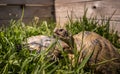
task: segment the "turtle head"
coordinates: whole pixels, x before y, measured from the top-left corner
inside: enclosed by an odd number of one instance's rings
[[[65,40],[69,39],[70,37],[70,36],[67,30],[61,28],[59,29],[55,29],[54,32],[54,37],[56,37],[64,41]]]
[[[58,38],[66,43],[70,46],[73,47],[74,43],[74,41],[73,36],[66,30],[61,28],[59,29],[55,29],[54,32],[54,37]]]

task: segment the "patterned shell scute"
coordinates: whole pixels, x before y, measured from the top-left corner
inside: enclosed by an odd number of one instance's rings
[[[38,36],[34,36],[27,38],[27,42],[29,47],[29,50],[38,50],[38,51],[42,49],[44,50],[45,48],[49,47],[49,45],[55,42],[55,39],[52,38],[48,36],[40,35]]]
[[[92,54],[87,63],[91,69],[93,67],[95,71],[95,74],[118,74],[117,71],[120,71],[120,55],[118,51],[117,52],[117,48],[114,47],[111,42],[98,34],[94,32],[87,31],[83,31],[79,33],[74,35],[71,38],[71,35],[66,35],[66,36],[63,34],[69,33],[65,30],[61,29],[57,29],[55,32],[55,35],[59,37],[64,41],[70,45],[68,41],[69,40],[73,40],[74,44],[76,45],[77,51],[81,52],[79,53],[79,57],[78,62],[80,63],[84,60],[86,56],[89,56],[92,52]],[[105,63],[101,64],[100,63],[103,62]],[[94,67],[91,65],[95,65]],[[74,54],[73,57],[75,57]],[[108,61],[106,62],[104,61]],[[100,64],[100,65],[98,65],[98,64]],[[67,36],[69,37],[66,37]],[[74,60],[73,61],[74,63]]]
[[[110,73],[114,74],[111,72],[115,72],[116,71],[112,71],[110,70],[114,68],[115,70],[120,69],[120,55],[117,50],[117,48],[116,48],[110,43],[111,42],[101,36],[93,32],[84,31],[86,32],[81,32],[73,36],[76,46],[77,46],[77,50],[80,51],[81,48],[81,50],[79,59],[79,63],[80,62],[84,59],[86,55],[89,55],[93,50],[94,52],[89,60],[89,62],[87,63],[92,64],[96,64],[104,61],[107,60],[116,59],[114,58],[118,59],[110,62],[105,63],[104,65],[100,65],[99,67],[99,64],[96,68],[97,71],[100,71],[105,74],[112,74]],[[101,71],[105,71],[107,73],[105,73]]]
[[[60,54],[61,49],[60,51],[61,48],[65,51],[69,52],[70,50],[70,48],[64,41],[58,40],[55,38],[47,36],[41,35],[37,35],[39,36],[34,36],[27,38],[28,49],[32,51],[33,50],[35,50],[39,53],[42,51],[46,50],[50,45],[55,44],[50,50],[47,55],[46,58],[51,58],[51,61],[56,60],[56,58],[61,58],[61,52]]]
[[[31,50],[35,50],[39,51],[44,50],[54,43],[56,42],[56,38],[51,37],[42,35],[37,35],[39,36],[34,36],[27,38],[27,43],[30,51]],[[70,47],[63,41],[59,40],[58,39],[56,45],[55,43],[55,48],[53,49],[58,50],[59,50],[60,46],[66,51],[68,50],[68,52]]]

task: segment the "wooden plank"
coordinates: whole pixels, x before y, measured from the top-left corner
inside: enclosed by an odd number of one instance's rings
[[[73,3],[71,4],[76,3],[80,3],[85,2],[98,1],[102,1],[100,0],[55,0],[55,3],[58,4],[66,4],[69,3],[67,4]]]
[[[10,21],[13,19],[8,19],[4,20],[0,20],[0,27],[5,26],[6,27],[10,25]],[[30,25],[28,24],[32,23],[33,20],[34,22],[34,18],[30,17],[32,18],[23,18],[23,21],[24,23]],[[53,19],[50,17],[51,18],[45,17],[39,17],[39,22],[45,21],[49,21]],[[15,19],[16,21],[20,19]]]
[[[53,10],[52,12],[53,8],[54,7],[48,6],[28,6],[24,8],[24,18],[31,18],[32,17],[33,19],[34,16],[43,17],[51,17],[55,15],[52,14]],[[16,19],[20,18],[22,14],[22,10],[20,6],[0,6],[0,20],[9,19]]]
[[[112,2],[108,1],[110,2],[104,1],[95,1],[97,2],[92,1],[94,2],[91,2],[77,3],[64,5],[60,4],[62,5],[58,5],[54,6],[56,7],[56,14],[60,15],[62,17],[67,17],[65,16],[69,14],[71,15],[71,11],[72,13],[72,14],[77,16],[78,18],[80,15],[80,18],[82,14],[83,16],[84,10],[86,7],[88,9],[87,14],[90,18],[91,14],[94,16],[100,16],[98,17],[103,16],[109,16],[113,14],[115,10],[117,10],[114,15],[113,17],[116,18],[114,17],[118,18],[116,20],[120,20],[118,19],[120,16],[118,17],[118,15],[120,15],[119,11],[120,13],[120,1],[118,2],[114,2],[110,1]],[[110,3],[114,3],[115,4],[110,4]],[[65,15],[63,15],[64,13]],[[62,14],[59,14],[60,13]]]
[[[110,29],[116,31],[118,31],[120,37],[120,21],[110,21]],[[63,20],[60,20],[60,18],[55,18],[57,19],[57,25],[60,27],[64,28],[65,24],[69,22],[69,19],[67,18],[61,18]],[[77,19],[72,19],[75,20]],[[58,22],[58,20],[59,20],[59,21]]]
[[[58,0],[54,3],[56,3],[55,6],[56,19],[57,23],[63,26],[64,26],[64,22],[65,24],[67,20],[68,22],[68,15],[72,18],[74,19],[79,18],[81,18],[83,15],[86,8],[87,10],[87,16],[88,18],[93,17],[97,17],[99,19],[107,18],[111,17],[111,16],[114,12],[113,18],[112,16],[112,21],[116,21],[113,23],[117,22],[120,22],[120,0],[113,0],[115,1],[111,0],[75,0],[72,4],[71,2],[72,0],[69,1],[67,0],[66,4],[63,0]],[[117,29],[119,27],[120,29],[120,26],[116,26]],[[61,3],[58,2],[62,1],[61,2]],[[113,24],[112,22],[111,24]],[[117,24],[119,23],[115,23]]]
[[[111,23],[110,25],[110,29],[113,29],[114,31],[118,31],[119,35],[120,38],[120,21],[111,21],[110,23]]]
[[[0,27],[3,26],[8,26],[8,23],[10,23],[10,20],[0,20]]]
[[[53,4],[55,2],[52,0],[0,0],[0,4]]]

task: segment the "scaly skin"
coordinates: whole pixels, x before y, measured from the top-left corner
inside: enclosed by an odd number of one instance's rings
[[[120,74],[117,71],[119,70],[120,72],[120,55],[117,50],[118,49],[114,47],[108,40],[97,34],[96,33],[87,31],[81,32],[73,36],[69,35],[69,34],[66,30],[62,29],[56,29],[55,32],[55,36],[59,37],[60,39],[64,41],[72,48],[74,48],[74,44],[73,43],[75,43],[77,47],[77,51],[81,51],[80,54],[79,61],[78,61],[79,63],[84,59],[86,55],[88,55],[92,52],[94,51],[93,55],[92,55],[87,64],[89,64],[90,67],[93,67],[90,65],[94,64],[97,64],[106,60],[116,59],[105,63],[101,65],[96,66],[95,69],[95,74]],[[72,44],[71,46],[71,43],[68,42],[72,42]]]

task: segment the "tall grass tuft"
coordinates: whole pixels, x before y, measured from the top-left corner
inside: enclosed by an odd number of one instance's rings
[[[114,29],[110,30],[110,21],[112,17],[114,14],[110,17],[106,19],[104,18],[101,20],[95,20],[98,18],[93,17],[95,18],[90,18],[88,19],[86,15],[87,11],[86,11],[83,16],[82,18],[78,19],[75,21],[72,20],[72,18],[69,18],[69,23],[66,24],[66,26],[67,30],[73,34],[73,35],[85,30],[88,31],[97,32],[95,33],[99,34],[104,37],[111,41],[113,45],[117,47],[118,48],[120,48],[120,43],[119,39],[120,37],[118,36],[118,32],[113,30]]]
[[[85,58],[81,64],[76,63],[75,62],[73,66],[72,62],[68,59],[68,57],[65,52],[62,52],[63,58],[64,59],[59,59],[55,61],[51,62],[49,60],[51,59],[46,59],[46,53],[50,51],[44,51],[40,53],[39,54],[34,51],[30,52],[26,47],[22,45],[23,41],[25,41],[27,37],[29,37],[35,35],[45,35],[52,36],[53,34],[53,30],[55,27],[56,26],[54,22],[48,22],[44,21],[39,23],[36,23],[36,21],[33,21],[29,24],[28,25],[23,23],[21,20],[15,21],[16,20],[11,20],[9,27],[5,28],[0,28],[0,74],[81,74],[91,74],[91,70],[88,71],[84,70],[84,67],[86,63],[92,54],[92,52],[89,56],[85,57]],[[108,19],[107,23],[103,21],[105,23],[99,23],[93,19],[87,19],[85,14],[81,20],[73,21],[72,21],[66,26],[68,31],[72,33],[73,35],[76,34],[81,31],[85,30],[89,31],[93,31],[105,37],[111,41],[116,47],[120,48],[120,43],[116,41],[118,41],[118,37],[117,32],[110,33],[108,30],[109,21]],[[47,49],[49,50],[53,47],[51,47]],[[96,26],[100,24],[102,25],[98,26]],[[61,48],[60,48],[61,50],[63,49]]]

